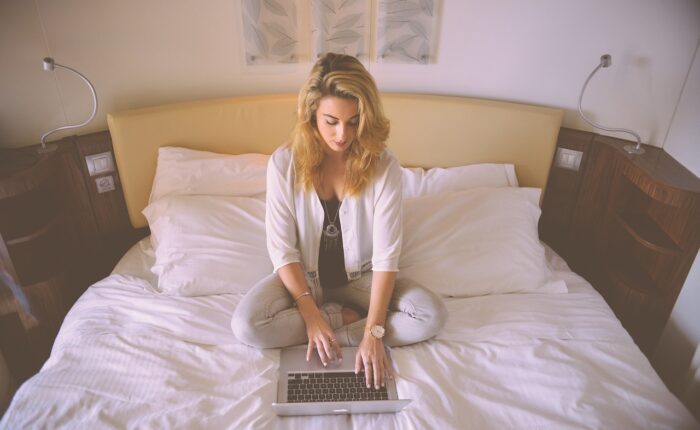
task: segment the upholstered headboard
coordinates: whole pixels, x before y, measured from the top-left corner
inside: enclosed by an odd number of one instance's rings
[[[521,186],[545,187],[562,117],[562,110],[505,102],[458,97],[400,94],[382,94],[386,114],[391,121],[391,132],[388,144],[404,166],[445,167],[477,163],[513,163]],[[156,165],[158,148],[162,146],[177,146],[223,153],[270,153],[287,140],[295,122],[296,95],[276,95],[208,100],[160,106],[108,114],[108,122],[125,198],[131,222],[134,227],[146,227],[146,221],[141,212],[147,204]]]

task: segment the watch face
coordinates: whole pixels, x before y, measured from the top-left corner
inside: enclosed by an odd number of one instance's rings
[[[377,325],[371,327],[370,332],[373,336],[377,338],[381,338],[385,335],[385,331],[384,327]]]

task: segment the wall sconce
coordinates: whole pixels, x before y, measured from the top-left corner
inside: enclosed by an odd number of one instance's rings
[[[92,113],[88,119],[80,124],[64,126],[56,128],[45,133],[41,137],[41,146],[37,151],[41,153],[51,152],[57,148],[55,144],[46,145],[46,138],[50,135],[58,131],[69,129],[82,127],[88,124],[94,117],[96,113],[98,104],[96,93],[94,87],[86,77],[76,70],[66,66],[55,63],[53,58],[47,57],[43,59],[43,67],[45,71],[52,71],[57,67],[68,70],[78,75],[88,86],[92,92],[93,104],[93,108]]]
[[[601,68],[608,68],[611,64],[611,55],[606,54],[601,56],[600,63],[591,73],[586,80],[581,90],[578,103],[578,109],[581,116],[587,123],[596,128],[611,132],[620,132],[627,133],[635,137],[637,144],[635,145],[629,144],[624,146],[625,151],[631,154],[642,154],[646,151],[641,146],[641,139],[639,135],[632,130],[621,128],[613,128],[607,127],[597,124],[585,116],[585,115],[582,109],[582,101],[585,90],[589,82],[595,73]]]

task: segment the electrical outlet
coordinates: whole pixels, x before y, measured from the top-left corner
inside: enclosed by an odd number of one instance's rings
[[[580,167],[581,162],[583,153],[582,151],[573,150],[565,148],[557,148],[556,155],[554,163],[555,167],[558,167],[571,170],[578,171]]]
[[[115,190],[115,184],[113,176],[110,175],[108,176],[99,177],[95,179],[96,184],[98,193],[103,193]]]

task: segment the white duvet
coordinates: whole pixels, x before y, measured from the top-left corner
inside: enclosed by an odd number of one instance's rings
[[[20,387],[0,425],[9,429],[40,428],[319,428],[395,429],[508,428],[562,429],[571,428],[666,428],[670,429],[697,428],[698,423],[665,386],[602,299],[585,280],[570,272],[557,256],[549,255],[555,276],[566,281],[569,294],[510,294],[445,300],[450,313],[445,329],[434,340],[392,350],[399,395],[414,400],[404,411],[396,414],[278,418],[269,406],[275,399],[279,350],[257,350],[240,344],[230,330],[230,317],[241,296],[176,297],[157,294],[148,268],[152,263],[152,253],[145,239],[128,252],[111,275],[88,289],[67,316],[44,369]]]

